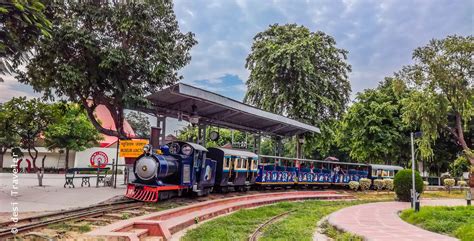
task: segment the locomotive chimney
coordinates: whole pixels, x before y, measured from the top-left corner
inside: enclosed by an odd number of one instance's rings
[[[150,144],[151,144],[154,150],[156,150],[160,148],[160,142],[159,137],[160,139],[161,128],[157,127],[152,127],[151,130],[150,140]]]

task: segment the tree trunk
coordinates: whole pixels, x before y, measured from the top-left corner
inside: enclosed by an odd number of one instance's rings
[[[4,171],[3,170],[4,154],[5,154],[7,149],[5,148],[1,148],[0,151],[0,172]]]
[[[44,166],[46,155],[44,155],[44,157],[42,159],[42,163],[41,168],[37,169],[36,174],[37,172],[38,182],[39,186],[43,186],[42,184],[44,173]]]
[[[66,148],[66,152],[64,153],[66,153],[65,162],[65,170],[68,170],[69,168],[69,148]]]
[[[472,154],[471,150],[468,146],[464,138],[461,115],[459,112],[455,112],[455,115],[456,135],[459,145],[460,144],[464,151],[466,156],[472,165],[474,165],[474,157]]]

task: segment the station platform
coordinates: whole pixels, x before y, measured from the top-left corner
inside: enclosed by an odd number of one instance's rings
[[[64,174],[44,174],[43,183],[42,187],[38,186],[37,175],[33,173],[23,174],[18,174],[17,185],[19,189],[13,190],[13,175],[10,173],[0,173],[0,220],[11,217],[12,207],[12,203],[17,203],[18,210],[21,217],[26,217],[35,214],[66,209],[90,206],[110,199],[122,197],[126,191],[126,185],[122,185],[123,181],[123,175],[117,176],[117,188],[105,187],[101,184],[97,189],[95,177],[90,179],[91,187],[81,187],[81,179],[74,179],[75,188],[64,188],[65,178]],[[12,190],[18,192],[17,196],[10,194]]]

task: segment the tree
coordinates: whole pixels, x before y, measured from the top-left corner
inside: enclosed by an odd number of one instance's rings
[[[50,37],[50,33],[51,23],[45,15],[45,7],[40,0],[7,0],[0,3],[0,33],[0,74],[4,74],[11,73],[13,69],[26,59],[25,56],[25,52],[29,51],[36,43],[41,36]]]
[[[347,74],[351,71],[351,67],[347,62],[347,51],[337,48],[334,38],[320,31],[312,33],[308,28],[294,24],[279,25],[275,24],[255,36],[251,52],[246,61],[246,67],[251,72],[247,82],[248,89],[244,101],[265,110],[290,117],[297,120],[320,126],[321,130],[325,131],[324,136],[330,136],[333,130],[330,130],[331,123],[342,115],[347,105],[351,89]],[[314,153],[313,149],[328,149],[323,145],[313,145],[309,151],[310,145],[305,145],[305,153]],[[307,142],[318,142],[311,136],[306,136]]]
[[[96,1],[92,3],[86,2],[69,2],[52,9],[55,14],[51,39],[43,39],[37,47],[33,58],[18,78],[20,82],[30,84],[37,91],[43,92],[45,97],[67,97],[70,101],[82,103],[92,123],[101,133],[123,139],[129,139],[123,127],[124,119],[124,108],[140,106],[147,103],[143,96],[162,87],[173,84],[181,78],[176,72],[190,61],[189,49],[196,43],[192,33],[180,33],[171,1],[132,1],[127,4],[115,1]],[[102,127],[94,115],[94,110],[99,105],[104,105],[110,112],[117,130],[112,130]]]
[[[468,172],[470,169],[471,164],[467,159],[465,156],[460,156],[450,164],[449,169],[450,173],[453,178],[459,177],[463,177],[462,176],[464,172]]]
[[[410,95],[403,102],[403,118],[405,122],[414,124],[424,133],[419,142],[422,157],[428,157],[433,155],[432,143],[439,138],[439,130],[443,129],[449,132],[455,139],[457,144],[463,148],[465,154],[473,165],[474,157],[470,146],[464,137],[465,127],[469,125],[474,115],[474,88],[473,73],[474,37],[449,36],[441,40],[431,40],[428,45],[415,49],[413,53],[414,65],[404,67],[400,72],[396,73],[394,77],[404,80],[413,90]]]
[[[64,106],[65,112],[54,122],[48,125],[44,133],[46,147],[51,150],[56,148],[65,149],[66,157],[66,164],[65,169],[69,168],[69,150],[78,151],[82,151],[95,145],[102,137],[101,135],[90,122],[84,110],[77,104],[70,103]]]
[[[338,144],[341,146],[346,145],[350,151],[350,156],[354,159],[360,162],[371,163],[385,163],[389,161],[400,164],[409,158],[405,150],[409,150],[409,126],[402,121],[401,104],[400,100],[409,93],[406,91],[394,91],[399,86],[399,82],[390,78],[386,78],[376,89],[368,89],[357,94],[356,100],[354,104],[350,106],[342,121],[340,130],[338,134]]]
[[[136,136],[140,138],[149,138],[150,134],[151,126],[147,116],[141,112],[133,111],[129,113],[128,113],[126,117],[126,119],[134,131]]]
[[[308,28],[294,24],[288,24],[281,26],[276,24],[271,26],[266,30],[255,35],[251,52],[247,58],[246,68],[250,70],[250,74],[247,84],[248,88],[244,101],[268,111],[283,115],[315,125],[330,119],[338,117],[342,114],[349,100],[349,95],[351,90],[348,75],[351,70],[350,66],[346,61],[348,51],[337,48],[334,38],[320,31],[311,33]]]
[[[12,112],[9,108],[10,104],[6,103],[4,104],[0,104],[0,171],[3,170],[3,157],[7,150],[16,147],[18,147],[20,143],[20,139],[16,131],[16,119]]]
[[[16,131],[21,140],[20,147],[27,150],[28,154],[32,160],[34,170],[37,174],[38,178],[39,186],[42,186],[42,181],[44,170],[44,163],[46,155],[42,158],[41,168],[39,168],[36,162],[38,157],[38,151],[36,148],[36,144],[41,136],[49,125],[55,121],[59,116],[59,108],[55,105],[46,104],[38,99],[27,100],[26,97],[21,97],[17,98],[14,98],[4,104],[4,105],[16,119]]]
[[[233,139],[234,143],[241,143],[247,141],[248,148],[253,145],[253,138],[246,138],[246,134],[243,132],[222,128],[217,129],[209,127],[206,130],[206,144],[207,147],[221,147],[227,144],[231,144]],[[197,142],[198,140],[198,128],[191,126],[189,126],[181,130],[177,138],[182,141],[186,141]],[[212,131],[217,131],[219,134],[219,139],[216,141],[211,141],[209,138],[209,133]]]

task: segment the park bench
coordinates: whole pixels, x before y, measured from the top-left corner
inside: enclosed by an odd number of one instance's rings
[[[81,187],[85,186],[83,185],[88,185],[89,188],[90,186],[90,178],[98,178],[98,183],[104,183],[105,186],[105,180],[107,176],[107,171],[111,169],[109,168],[71,168],[66,170],[65,176],[65,180],[64,189],[67,186],[75,188],[74,182],[72,181],[76,178],[81,180]]]

